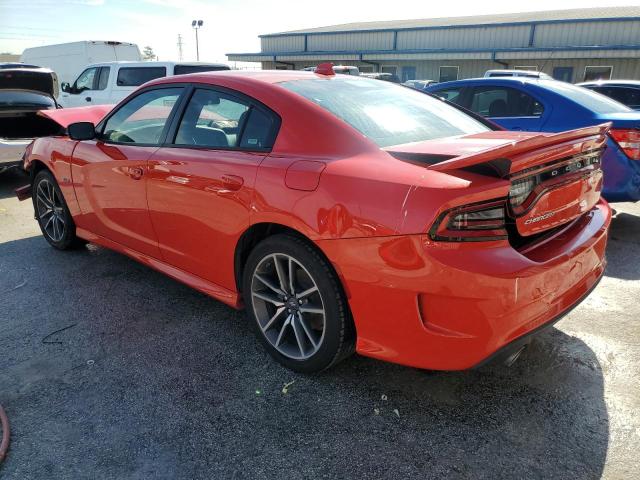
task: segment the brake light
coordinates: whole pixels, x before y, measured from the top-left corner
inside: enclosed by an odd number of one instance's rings
[[[512,207],[518,207],[527,199],[538,183],[538,179],[536,175],[535,175],[513,181],[509,193],[509,200]]]
[[[504,199],[495,200],[462,206],[443,212],[438,218],[430,230],[429,234],[432,240],[460,242],[469,241],[486,241],[507,239],[506,224],[506,203]]]
[[[633,160],[640,160],[640,130],[634,129],[611,129],[609,133],[614,140],[628,157]]]

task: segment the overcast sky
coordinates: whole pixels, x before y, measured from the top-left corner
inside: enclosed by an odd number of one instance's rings
[[[116,40],[136,43],[142,48],[149,44],[163,61],[178,59],[178,35],[182,34],[184,60],[195,60],[195,41],[191,23],[192,19],[202,19],[205,25],[200,31],[200,59],[208,61],[226,61],[225,53],[253,52],[260,51],[258,35],[268,33],[349,22],[472,15],[586,7],[626,5],[639,5],[640,1],[576,0],[538,0],[534,2],[491,0],[468,0],[446,1],[408,0],[357,1],[353,0],[171,0],[0,0],[0,52],[20,53],[27,47],[79,40]]]

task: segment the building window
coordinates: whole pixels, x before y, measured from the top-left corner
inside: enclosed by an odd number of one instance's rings
[[[416,66],[403,66],[401,70],[402,75],[401,78],[401,82],[405,82],[409,80],[415,80],[416,78],[416,73],[417,69]]]
[[[572,83],[573,79],[573,67],[563,66],[554,67],[553,72],[553,77],[554,79],[570,83]]]
[[[381,68],[381,73],[389,73],[393,75],[397,75],[397,73],[398,67],[394,65],[383,65]]]
[[[585,66],[584,81],[610,80],[612,76],[613,66]]]
[[[458,66],[441,66],[439,72],[439,82],[443,82],[452,81],[458,80],[459,68]]]
[[[373,65],[361,65],[357,67],[361,73],[374,73],[374,69]]]
[[[534,66],[515,66],[514,68],[515,70],[530,71],[538,71],[538,66],[536,65],[532,65]]]

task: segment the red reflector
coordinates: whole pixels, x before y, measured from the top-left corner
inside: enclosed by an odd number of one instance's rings
[[[629,158],[633,160],[640,160],[640,130],[630,129],[611,129],[609,133],[615,141]]]

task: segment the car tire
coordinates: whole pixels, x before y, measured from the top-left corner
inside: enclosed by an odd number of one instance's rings
[[[32,197],[35,216],[44,237],[50,245],[59,250],[65,250],[83,245],[87,242],[76,236],[76,227],[65,200],[54,176],[47,170],[41,170],[35,176],[32,187]]]
[[[355,333],[347,301],[338,279],[329,262],[311,245],[303,239],[291,235],[279,234],[264,239],[252,250],[245,265],[242,285],[246,310],[258,336],[272,357],[289,369],[304,373],[313,373],[327,369],[354,353]]]

